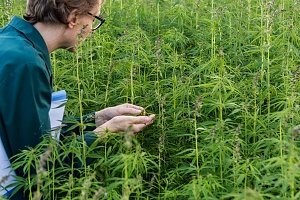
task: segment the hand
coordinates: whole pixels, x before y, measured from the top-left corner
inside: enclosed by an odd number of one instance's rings
[[[122,104],[120,105],[112,107],[109,107],[95,113],[95,122],[97,127],[105,123],[113,118],[117,116],[128,115],[136,115],[141,113],[144,109],[143,107],[138,106],[131,104]]]
[[[135,133],[139,132],[149,125],[153,123],[155,116],[153,113],[152,115],[148,116],[118,116],[114,117],[94,130],[95,133],[99,135],[100,134],[104,132],[108,129],[110,131],[114,133],[121,132],[131,132]]]

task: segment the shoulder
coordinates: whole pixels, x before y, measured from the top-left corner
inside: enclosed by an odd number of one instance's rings
[[[11,42],[9,40],[4,43],[7,44],[7,48],[2,48],[4,47],[0,45],[0,61],[1,59],[0,68],[0,80],[4,80],[7,76],[10,76],[17,72],[24,71],[44,71],[46,72],[45,64],[37,54],[33,47],[30,47],[30,44],[26,43],[26,41],[18,40],[13,41],[15,42]]]
[[[7,72],[8,71],[14,71],[21,67],[32,66],[33,68],[40,67],[46,70],[45,66],[45,62],[40,55],[41,53],[35,48],[33,43],[29,40],[22,34],[16,31],[11,27],[10,31],[8,26],[6,30],[0,33],[0,61],[1,59],[0,68],[0,76],[3,75],[3,70]]]
[[[13,17],[9,24],[1,29],[0,30],[0,58],[13,58],[16,62],[20,61],[23,63],[30,62],[34,62],[38,63],[42,65],[47,65],[50,69],[50,61],[48,52],[47,47],[43,38],[41,34],[30,24],[22,19],[17,17]]]
[[[39,62],[41,61],[38,55],[38,53],[31,42],[22,37],[18,36],[1,36],[0,34],[0,58],[1,60],[5,59],[6,60],[10,59],[16,61],[14,62],[18,62],[22,61],[22,63],[27,62],[35,62],[33,61]]]
[[[46,78],[49,83],[51,78],[50,79],[51,74],[48,71],[44,61],[38,54],[38,53],[32,45],[25,40],[21,39],[15,39],[7,38],[7,41],[3,42],[8,46],[0,45],[0,86],[6,82],[7,83],[11,82],[12,80],[16,81],[18,78],[18,81],[23,80],[28,80],[31,76],[33,80],[34,79],[42,79],[42,77]]]

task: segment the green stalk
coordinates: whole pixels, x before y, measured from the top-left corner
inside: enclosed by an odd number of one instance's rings
[[[92,79],[92,85],[94,92],[94,97],[98,96],[97,95],[96,83],[95,78],[95,73],[94,64],[92,52],[93,52],[93,42],[94,41],[90,40],[90,46],[89,46],[91,56],[90,54],[90,58],[91,67]]]
[[[124,160],[124,164],[125,182],[123,188],[123,193],[122,200],[129,200],[130,193],[129,182],[128,168],[127,157],[126,159],[127,154],[123,154],[123,157],[126,157],[122,159]]]
[[[56,55],[54,51],[51,55],[51,59],[53,64],[52,63],[53,76],[53,80],[56,80],[57,73],[57,69],[56,62],[57,64],[56,59]],[[53,92],[54,91],[56,91],[55,86],[54,84]]]
[[[195,9],[196,7],[195,18],[195,29],[197,32],[199,25],[198,26],[199,21],[199,16],[200,4],[201,4],[200,0],[197,0],[197,2],[194,6]]]
[[[211,23],[212,27],[210,28],[212,28],[211,33],[211,58],[212,60],[215,56],[215,47],[216,39],[216,35],[215,31],[216,27],[215,27],[216,25],[214,13],[214,0],[211,0],[211,13],[212,11],[211,19]]]
[[[200,173],[199,160],[199,154],[198,139],[197,123],[197,118],[195,113],[194,116],[194,127],[195,143],[195,148],[196,164],[197,178],[199,181],[200,177]]]
[[[270,107],[271,98],[270,87],[270,54],[271,42],[271,38],[272,26],[270,20],[271,20],[268,16],[271,16],[272,12],[271,14],[268,10],[267,12],[267,25],[266,23],[267,31],[266,39],[267,41],[267,74],[267,90],[268,98],[267,102],[268,116],[268,124],[270,124],[270,116],[271,112]]]
[[[261,34],[261,38],[260,45],[263,46],[264,46],[264,41],[265,43],[264,36],[264,32],[263,34],[264,26],[264,6],[261,6],[261,16],[260,29],[262,36]],[[264,48],[265,47],[261,48],[261,71],[260,69],[261,73],[261,83],[263,83],[264,75],[264,67],[265,57]],[[261,92],[260,90],[260,99],[263,99],[262,95],[264,94],[263,88]],[[263,0],[261,1],[261,5],[265,5],[264,4]],[[261,108],[260,111],[261,113]]]
[[[161,190],[161,171],[162,165],[161,161],[163,156],[162,154],[164,149],[164,139],[165,135],[164,130],[164,112],[163,97],[161,91],[160,80],[161,70],[160,66],[161,52],[161,41],[162,39],[160,35],[157,39],[156,44],[156,91],[158,100],[158,104],[159,114],[158,112],[160,126],[161,130],[161,133],[159,141],[159,146],[158,151],[159,149],[158,162],[158,178],[159,194]]]
[[[287,51],[284,55],[284,58],[282,62],[282,69],[286,69],[284,70],[283,71],[283,80],[285,88],[285,96],[288,97],[290,92],[289,86],[290,81],[289,68],[289,56],[290,42],[287,42]],[[284,138],[285,140],[284,134],[285,118],[288,116],[284,115],[280,120],[279,141],[280,139],[280,157],[283,161],[284,157]],[[287,174],[286,166],[282,163],[281,166],[281,174],[286,176]],[[287,36],[285,32],[289,33],[287,32],[291,31],[287,29],[290,29],[287,27],[284,32],[283,35],[283,40],[285,41],[289,41],[289,37]],[[285,20],[284,13],[283,11],[280,16],[281,18],[280,22],[281,21]],[[284,9],[284,0],[282,0],[281,3],[282,8],[280,9]]]
[[[251,0],[247,0],[247,4],[248,2],[247,7],[247,32],[249,33],[250,32],[251,22],[251,7],[252,3],[251,5]]]
[[[53,150],[52,156],[51,156],[53,160],[52,173],[52,199],[55,199],[55,170],[56,162],[55,162],[57,158],[56,159],[56,155],[57,151],[55,150]],[[54,147],[58,146],[58,143],[54,143],[53,146]],[[51,188],[49,188],[49,191],[51,191]]]
[[[176,97],[177,93],[176,94],[177,90],[177,84],[178,86],[176,71],[177,71],[176,67],[178,64],[178,56],[176,52],[174,56],[175,60],[173,65],[172,78],[172,89],[173,97]],[[177,102],[177,98],[173,98],[173,110],[174,108],[173,117],[174,122],[176,119],[176,114]]]
[[[256,134],[257,125],[258,114],[257,111],[258,113],[257,97],[257,93],[259,89],[258,88],[258,84],[260,73],[261,72],[257,72],[255,78],[254,76],[253,85],[253,100],[254,104],[253,111],[253,130],[252,128],[253,134],[253,141],[251,142],[255,143],[256,141],[257,132]]]
[[[156,0],[156,4],[157,18],[157,33],[159,36],[160,32],[160,5],[159,0]]]
[[[135,48],[133,45],[132,59],[130,66],[130,101],[133,105],[134,101],[134,97],[135,99],[134,94],[134,72],[135,74],[134,69],[135,71],[134,66],[135,68],[134,63],[135,65],[134,60]]]
[[[79,108],[80,126],[81,126],[79,129],[83,144],[82,145],[83,149],[83,153],[82,157],[83,165],[85,169],[85,176],[87,176],[87,171],[86,162],[86,148],[84,144],[85,142],[84,138],[83,125],[83,111],[82,102],[83,94],[83,90],[81,90],[81,86],[80,71],[80,65],[82,69],[83,67],[83,62],[79,63],[79,56],[82,55],[82,49],[81,47],[79,48],[78,46],[76,53],[76,73],[77,83],[78,101]]]
[[[107,76],[107,82],[105,88],[105,99],[104,97],[105,107],[109,106],[108,105],[109,98],[108,100],[109,92],[109,88],[111,80],[112,72],[113,67],[114,63],[112,60],[112,53],[111,56],[110,61],[109,72]]]
[[[30,168],[29,166],[27,176],[28,185],[30,186],[29,189],[29,199],[32,200],[33,195],[32,191],[31,182],[30,176],[31,178]],[[37,170],[37,167],[36,168]]]

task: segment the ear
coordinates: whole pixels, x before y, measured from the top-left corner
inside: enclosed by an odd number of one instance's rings
[[[68,19],[68,26],[69,28],[73,28],[77,23],[78,18],[77,15],[77,10],[76,9],[72,11],[69,15],[67,19]]]

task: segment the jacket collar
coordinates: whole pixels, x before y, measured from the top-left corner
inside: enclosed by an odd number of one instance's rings
[[[21,17],[14,16],[8,25],[13,27],[19,31],[19,32],[23,33],[25,37],[29,40],[37,51],[41,52],[42,55],[41,55],[46,64],[47,69],[50,75],[52,75],[51,65],[50,60],[48,49],[44,40],[42,36],[36,28],[26,21],[20,18]]]

